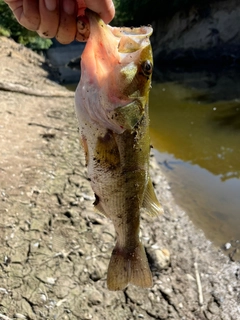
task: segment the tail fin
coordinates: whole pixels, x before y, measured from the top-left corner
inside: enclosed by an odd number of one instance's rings
[[[145,251],[143,245],[139,242],[138,246],[131,251],[125,248],[120,248],[117,243],[112,253],[112,254],[108,269],[107,280],[108,289],[113,291],[125,289],[129,283],[133,284],[140,287],[147,288],[152,286],[152,277],[148,262]]]

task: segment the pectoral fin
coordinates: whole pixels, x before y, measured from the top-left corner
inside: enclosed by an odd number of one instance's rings
[[[138,101],[133,101],[133,102],[125,106],[119,107],[113,110],[108,112],[108,115],[109,119],[123,129],[133,129],[137,123],[141,120],[144,111],[143,110],[141,103]]]
[[[151,179],[149,178],[145,193],[143,202],[142,207],[150,216],[155,216],[163,213],[163,209],[158,200],[155,193]]]

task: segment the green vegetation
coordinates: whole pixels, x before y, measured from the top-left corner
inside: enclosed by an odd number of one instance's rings
[[[15,40],[15,41],[33,49],[33,50],[38,51],[47,49],[51,46],[52,42],[50,39],[44,39],[40,38],[36,32],[30,31],[21,26],[17,21],[8,6],[2,1],[4,0],[0,0],[0,36],[2,35],[3,36],[10,37]]]

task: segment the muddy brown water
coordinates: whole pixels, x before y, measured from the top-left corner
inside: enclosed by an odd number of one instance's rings
[[[159,163],[167,176],[177,203],[186,211],[193,222],[204,231],[205,235],[218,246],[222,246],[227,243],[233,246],[238,245],[240,238],[240,153],[240,98],[239,81],[229,86],[223,84],[218,87],[216,83],[211,87],[194,88],[191,82],[173,81],[161,83],[154,83],[150,98],[151,136],[153,145],[157,149],[156,154]],[[197,74],[196,78],[202,78],[202,83],[209,81],[209,77]]]

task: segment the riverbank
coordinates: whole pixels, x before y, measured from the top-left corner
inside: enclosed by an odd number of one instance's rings
[[[190,9],[177,12],[174,16],[162,18],[152,22],[154,31],[152,38],[153,49],[156,64],[164,66],[168,64],[172,66],[188,66],[194,69],[199,63],[202,67],[216,65],[222,66],[239,65],[240,61],[240,37],[238,24],[240,12],[240,6],[238,0],[231,0],[229,1],[224,0],[220,1],[212,1],[198,6],[194,6]]]
[[[151,268],[153,273],[154,285],[151,289],[145,290],[130,286],[123,292],[109,292],[106,287],[106,272],[114,242],[114,231],[111,222],[95,213],[92,206],[93,196],[87,178],[84,157],[79,145],[77,123],[74,112],[74,100],[73,93],[49,80],[51,71],[46,64],[44,59],[27,49],[5,38],[0,38],[1,57],[0,78],[1,115],[0,128],[0,193],[1,197],[0,218],[0,318],[7,319],[114,319],[164,319],[223,320],[238,319],[240,313],[239,304],[240,282],[239,264],[233,262],[207,240],[202,233],[194,227],[183,210],[176,205],[165,177],[152,156],[151,173],[158,196],[164,208],[164,215],[156,218],[152,218],[144,214],[141,220],[141,237],[147,251]],[[170,263],[166,253],[165,248],[171,253]]]

